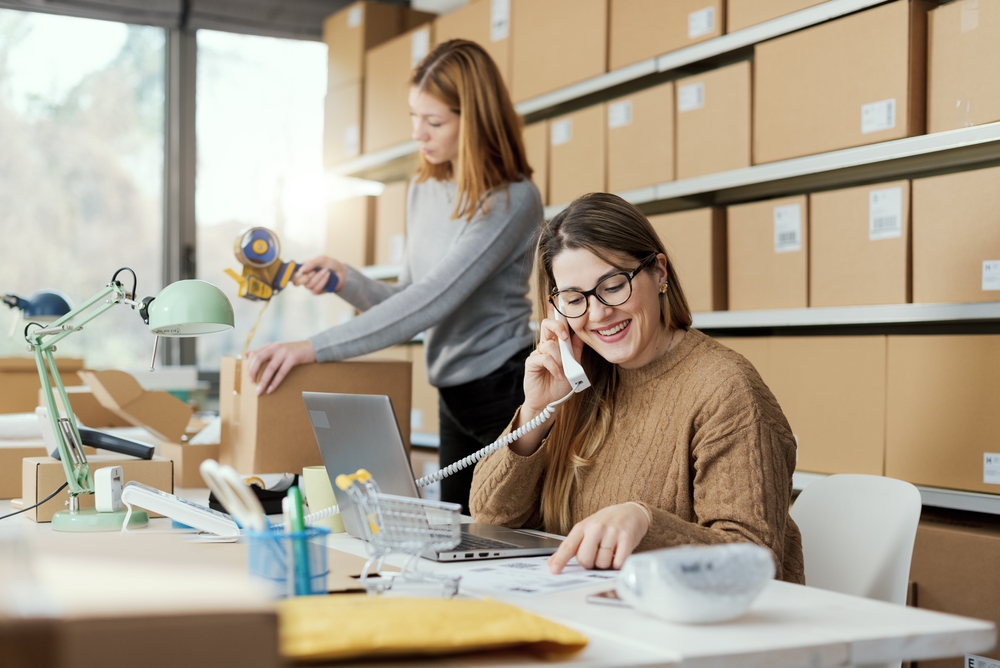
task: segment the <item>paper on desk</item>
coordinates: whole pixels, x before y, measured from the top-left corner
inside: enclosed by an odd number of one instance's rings
[[[529,557],[488,562],[462,570],[460,588],[481,592],[525,594],[530,595],[548,593],[589,586],[603,582],[615,581],[619,575],[617,570],[587,570],[577,563],[575,559],[571,560],[559,575],[550,574],[546,557]]]

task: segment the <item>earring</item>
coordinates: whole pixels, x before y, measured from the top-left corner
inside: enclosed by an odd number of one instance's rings
[[[660,294],[666,294],[668,285],[669,284],[665,283],[660,286],[659,291]]]

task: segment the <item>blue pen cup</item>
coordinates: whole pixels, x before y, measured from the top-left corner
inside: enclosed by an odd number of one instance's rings
[[[285,533],[279,529],[265,532],[245,532],[248,548],[248,564],[250,574],[271,583],[280,597],[295,595],[296,591],[308,594],[327,594],[327,548],[324,541],[318,539],[331,532],[326,527],[309,527],[303,532]],[[295,562],[296,551],[294,547],[296,541],[302,541],[306,544],[304,552],[307,556],[307,568],[301,568]],[[307,577],[307,583],[297,586],[296,577]]]

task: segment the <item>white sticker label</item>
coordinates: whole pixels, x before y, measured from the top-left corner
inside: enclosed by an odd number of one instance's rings
[[[430,35],[429,30],[425,28],[413,34],[411,40],[411,67],[416,67],[424,58],[429,53],[430,47]]]
[[[389,260],[391,264],[399,264],[403,262],[405,254],[405,234],[399,233],[391,236],[389,240]]]
[[[708,7],[703,9],[690,13],[688,17],[688,39],[694,39],[712,33],[715,29],[715,7]]]
[[[1000,290],[1000,260],[987,260],[983,261],[982,276],[982,290],[986,291],[991,290]]]
[[[996,453],[990,453],[986,452],[984,455],[984,467],[983,482],[989,484],[1000,484],[1000,454]]]
[[[562,119],[551,124],[550,136],[551,146],[559,146],[568,143],[572,140],[572,119]]]
[[[630,100],[626,100],[610,104],[608,108],[608,128],[613,129],[627,126],[632,124],[632,104]]]
[[[895,128],[896,104],[895,98],[867,104],[861,106],[861,130],[862,134],[867,134]]]
[[[491,0],[490,31],[490,38],[492,42],[502,41],[508,38],[510,33],[510,0]]]
[[[964,657],[964,668],[1000,668],[1000,660],[993,659],[975,655],[970,655],[966,654]]]
[[[360,129],[359,125],[355,123],[345,127],[343,140],[344,142],[344,152],[347,157],[355,156],[360,154]]]
[[[309,410],[310,419],[313,426],[317,428],[322,428],[329,429],[330,425],[327,414],[323,411]]]
[[[902,188],[897,187],[888,189],[872,190],[869,194],[869,240],[878,240],[902,237]]]
[[[410,426],[412,430],[419,430],[423,427],[424,423],[424,419],[423,410],[416,408],[412,408],[411,413],[410,422],[411,422]]]
[[[362,25],[363,19],[363,6],[359,5],[351,8],[348,12],[347,17],[347,28],[356,28]]]
[[[979,25],[979,0],[963,0],[961,6],[960,14],[961,32],[963,33],[975,30]]]
[[[801,207],[797,204],[774,207],[773,211],[774,233],[774,253],[798,252],[802,250],[802,236]]]
[[[696,83],[682,86],[678,89],[678,112],[685,112],[700,109],[704,107],[704,85],[701,81]]]

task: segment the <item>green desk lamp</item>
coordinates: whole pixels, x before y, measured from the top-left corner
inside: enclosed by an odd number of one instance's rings
[[[135,273],[129,267],[116,271],[107,286],[80,306],[46,326],[30,321],[25,328],[25,338],[34,354],[52,430],[57,444],[68,485],[70,498],[68,510],[56,512],[52,520],[52,529],[60,531],[108,531],[121,529],[126,511],[98,512],[94,508],[83,509],[79,507],[79,495],[94,493],[94,481],[81,444],[80,436],[71,405],[57,369],[53,354],[57,343],[117,304],[124,304],[136,309],[155,337],[153,357],[160,336],[187,337],[220,332],[234,327],[234,312],[231,304],[223,292],[209,282],[198,280],[182,280],[167,286],[154,298],[149,296],[137,302]],[[123,270],[132,273],[133,283],[131,293],[116,278]],[[128,526],[142,526],[149,520],[145,512],[135,511]],[[67,417],[61,418],[56,404],[53,386],[59,395]]]

